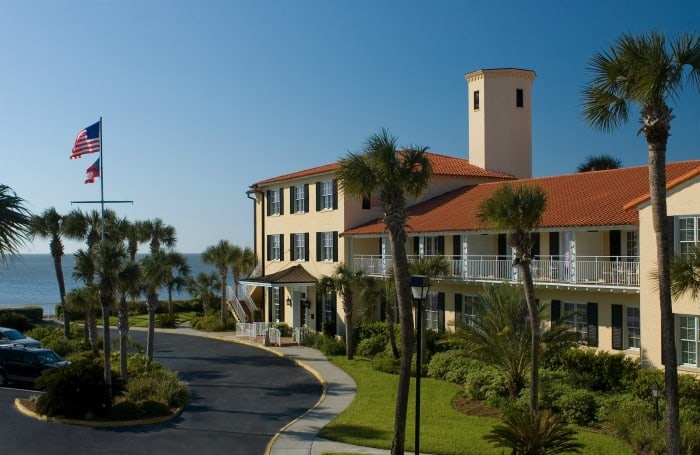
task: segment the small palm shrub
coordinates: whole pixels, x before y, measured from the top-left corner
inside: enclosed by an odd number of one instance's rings
[[[190,324],[193,329],[210,332],[231,330],[235,330],[235,322],[228,318],[223,324],[221,321],[221,316],[219,311],[208,311],[202,316],[192,318]]]
[[[164,313],[162,314],[158,314],[156,320],[156,327],[163,328],[177,328],[177,318],[176,313]]]
[[[534,414],[527,409],[507,413],[503,420],[503,424],[495,426],[484,438],[496,447],[510,448],[513,455],[547,455],[567,453],[580,453],[583,445],[575,440],[575,432],[566,426],[563,420],[558,416],[547,411],[540,411]]]
[[[162,368],[161,368],[136,376],[130,378],[124,398],[129,401],[139,404],[148,401],[156,401],[161,403],[168,408],[178,407],[184,405],[189,396],[189,388],[179,380],[176,373]]]

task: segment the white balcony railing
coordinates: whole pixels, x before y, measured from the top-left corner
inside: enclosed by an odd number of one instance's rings
[[[616,256],[578,256],[575,261],[555,257],[541,256],[532,261],[531,268],[535,284],[557,283],[589,286],[639,288],[639,264],[638,257]],[[450,272],[444,277],[464,281],[491,281],[495,282],[519,280],[519,272],[517,268],[512,267],[512,259],[491,255],[471,255],[463,259],[456,259],[452,256],[444,256],[448,262]],[[393,266],[391,256],[371,255],[353,256],[353,269],[372,276],[386,276]],[[418,260],[419,256],[409,256],[409,262]]]

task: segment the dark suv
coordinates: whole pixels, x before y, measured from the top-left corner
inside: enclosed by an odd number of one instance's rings
[[[0,386],[4,386],[9,382],[21,382],[34,384],[37,378],[47,371],[70,363],[64,360],[54,352],[48,349],[5,344],[0,346]]]

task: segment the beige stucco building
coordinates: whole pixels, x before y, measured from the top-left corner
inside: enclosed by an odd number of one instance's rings
[[[646,166],[548,177],[532,178],[532,71],[508,68],[475,71],[466,75],[468,86],[469,157],[455,157],[427,152],[434,171],[429,190],[418,200],[409,202],[406,247],[410,260],[443,255],[450,265],[450,273],[434,278],[427,304],[429,329],[453,331],[456,321],[467,322],[472,310],[470,304],[486,283],[507,282],[518,284],[518,271],[511,266],[512,253],[506,245],[506,233],[490,230],[479,222],[478,205],[505,182],[539,185],[548,195],[548,205],[535,238],[533,270],[537,298],[553,320],[574,311],[567,321],[580,333],[582,343],[603,350],[639,357],[644,365],[660,366],[660,332],[658,296],[650,273],[654,270],[655,247],[648,196],[648,175]],[[345,196],[335,180],[338,162],[262,180],[251,185],[247,196],[254,200],[255,248],[260,267],[244,282],[266,321],[283,321],[293,326],[319,330],[325,321],[335,326],[339,334],[344,332],[343,312],[336,295],[317,295],[315,283],[321,275],[331,275],[339,263],[376,277],[385,277],[391,268],[392,257],[380,207],[373,198],[359,199]],[[700,160],[667,164],[669,215],[674,217],[674,250],[680,252],[700,240]],[[684,370],[698,369],[698,341],[700,307],[685,297],[674,303],[679,361]],[[376,319],[385,317],[384,307],[378,303],[374,312]],[[358,315],[364,305],[355,305]]]

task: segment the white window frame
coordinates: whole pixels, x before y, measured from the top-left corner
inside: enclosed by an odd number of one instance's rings
[[[684,256],[688,256],[692,248],[700,242],[700,217],[696,216],[679,216],[677,220],[677,227],[679,250],[680,255]]]
[[[686,366],[698,367],[698,352],[700,341],[698,335],[698,315],[678,315],[677,333],[678,347],[678,355],[679,365]]]
[[[270,190],[270,201],[268,202],[270,205],[270,215],[280,215],[281,211],[281,189]]]
[[[280,322],[280,314],[281,314],[280,310],[279,287],[273,287],[269,289],[271,289],[272,295],[272,306],[273,314],[271,319],[276,322]]]
[[[322,240],[322,246],[321,259],[322,261],[331,262],[333,261],[334,253],[333,249],[334,243],[334,238],[332,230],[331,232],[321,232]]]
[[[626,231],[626,255],[628,258],[628,260],[634,259],[638,260],[639,256],[639,252],[638,231]]]
[[[438,236],[425,236],[424,239],[423,254],[426,256],[435,256],[439,254],[438,247],[439,243]]]
[[[294,233],[294,245],[296,261],[301,261],[301,262],[305,261],[306,253],[305,237],[304,233]]]
[[[588,335],[588,319],[587,315],[588,305],[586,302],[562,302],[563,313],[568,317],[564,321],[564,323],[571,326],[573,331],[579,335],[579,343],[587,345]]]
[[[320,182],[321,187],[320,191],[321,203],[321,210],[333,210],[334,190],[333,180],[327,180]]]
[[[322,303],[323,313],[321,322],[329,322],[333,320],[333,297],[331,292],[327,292],[323,297]]]
[[[479,297],[475,295],[462,295],[462,314],[461,316],[462,320],[461,322],[469,326],[473,326],[476,315],[476,302]]]
[[[270,245],[271,253],[271,260],[275,260],[277,261],[281,260],[281,234],[272,234],[271,237],[271,247]]]
[[[305,189],[304,185],[297,185],[294,192],[295,200],[294,205],[295,213],[305,213]]]
[[[435,331],[439,331],[439,319],[438,292],[429,292],[427,297],[423,304],[425,307],[425,313],[426,329]]]
[[[641,330],[640,307],[625,306],[625,343],[627,349],[638,350],[641,348]],[[637,313],[635,314],[629,314],[631,313]]]

